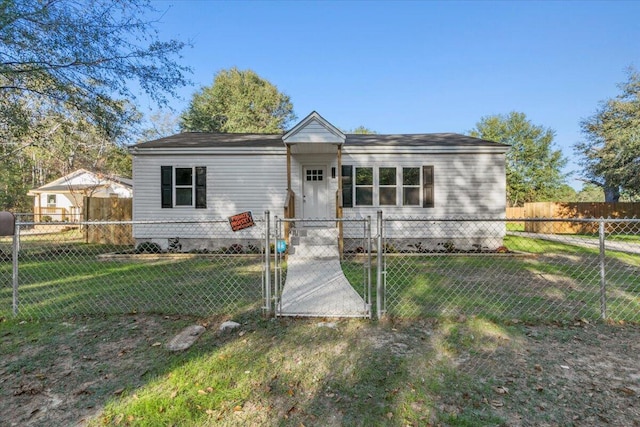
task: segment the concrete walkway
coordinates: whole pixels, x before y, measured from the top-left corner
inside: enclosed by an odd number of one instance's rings
[[[369,311],[363,298],[356,292],[343,273],[340,263],[337,245],[337,236],[333,229],[320,229],[316,230],[305,230],[304,234],[292,239],[292,244],[288,255],[286,279],[278,308],[278,316],[336,317],[369,317]]]

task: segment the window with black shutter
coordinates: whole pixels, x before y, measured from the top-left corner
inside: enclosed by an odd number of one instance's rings
[[[353,207],[353,166],[349,165],[342,165],[341,171],[342,185],[342,207]]]
[[[206,198],[206,167],[196,167],[196,197],[195,197],[197,209],[203,209],[207,207]]]
[[[197,209],[205,209],[207,206],[206,200],[207,196],[206,191],[206,167],[183,167],[161,166],[161,208],[186,207],[194,207]]]
[[[434,166],[423,166],[423,208],[434,208]]]
[[[173,166],[161,166],[161,208],[172,208],[173,206],[172,196],[173,192],[172,186],[173,176]]]

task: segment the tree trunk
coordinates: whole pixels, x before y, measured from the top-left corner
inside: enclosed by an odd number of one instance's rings
[[[619,187],[615,186],[605,185],[603,188],[605,195],[605,202],[611,203],[615,203],[619,201],[620,195]]]

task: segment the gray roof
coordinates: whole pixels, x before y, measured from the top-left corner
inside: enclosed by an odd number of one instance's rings
[[[387,135],[369,134],[348,134],[345,144],[352,146],[379,146],[383,145],[388,146],[449,146],[453,145],[458,146],[489,146],[506,145],[495,142],[454,133],[430,133],[428,134],[391,134]]]
[[[140,148],[149,148],[232,147],[236,146],[251,147],[283,147],[282,134],[238,134],[218,133],[186,132],[167,137],[137,144],[133,147]],[[350,134],[346,135],[345,145],[350,146],[475,146],[503,146],[504,144],[454,133],[431,133],[427,134],[392,134],[388,135],[378,134]]]
[[[167,137],[137,144],[133,147],[146,148],[173,148],[206,147],[231,147],[241,145],[247,147],[283,147],[282,134],[244,134],[193,132],[184,132]]]

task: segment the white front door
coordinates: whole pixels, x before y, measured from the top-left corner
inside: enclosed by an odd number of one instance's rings
[[[327,212],[328,200],[327,196],[328,192],[326,170],[326,166],[303,166],[303,218],[326,218],[328,214]]]

